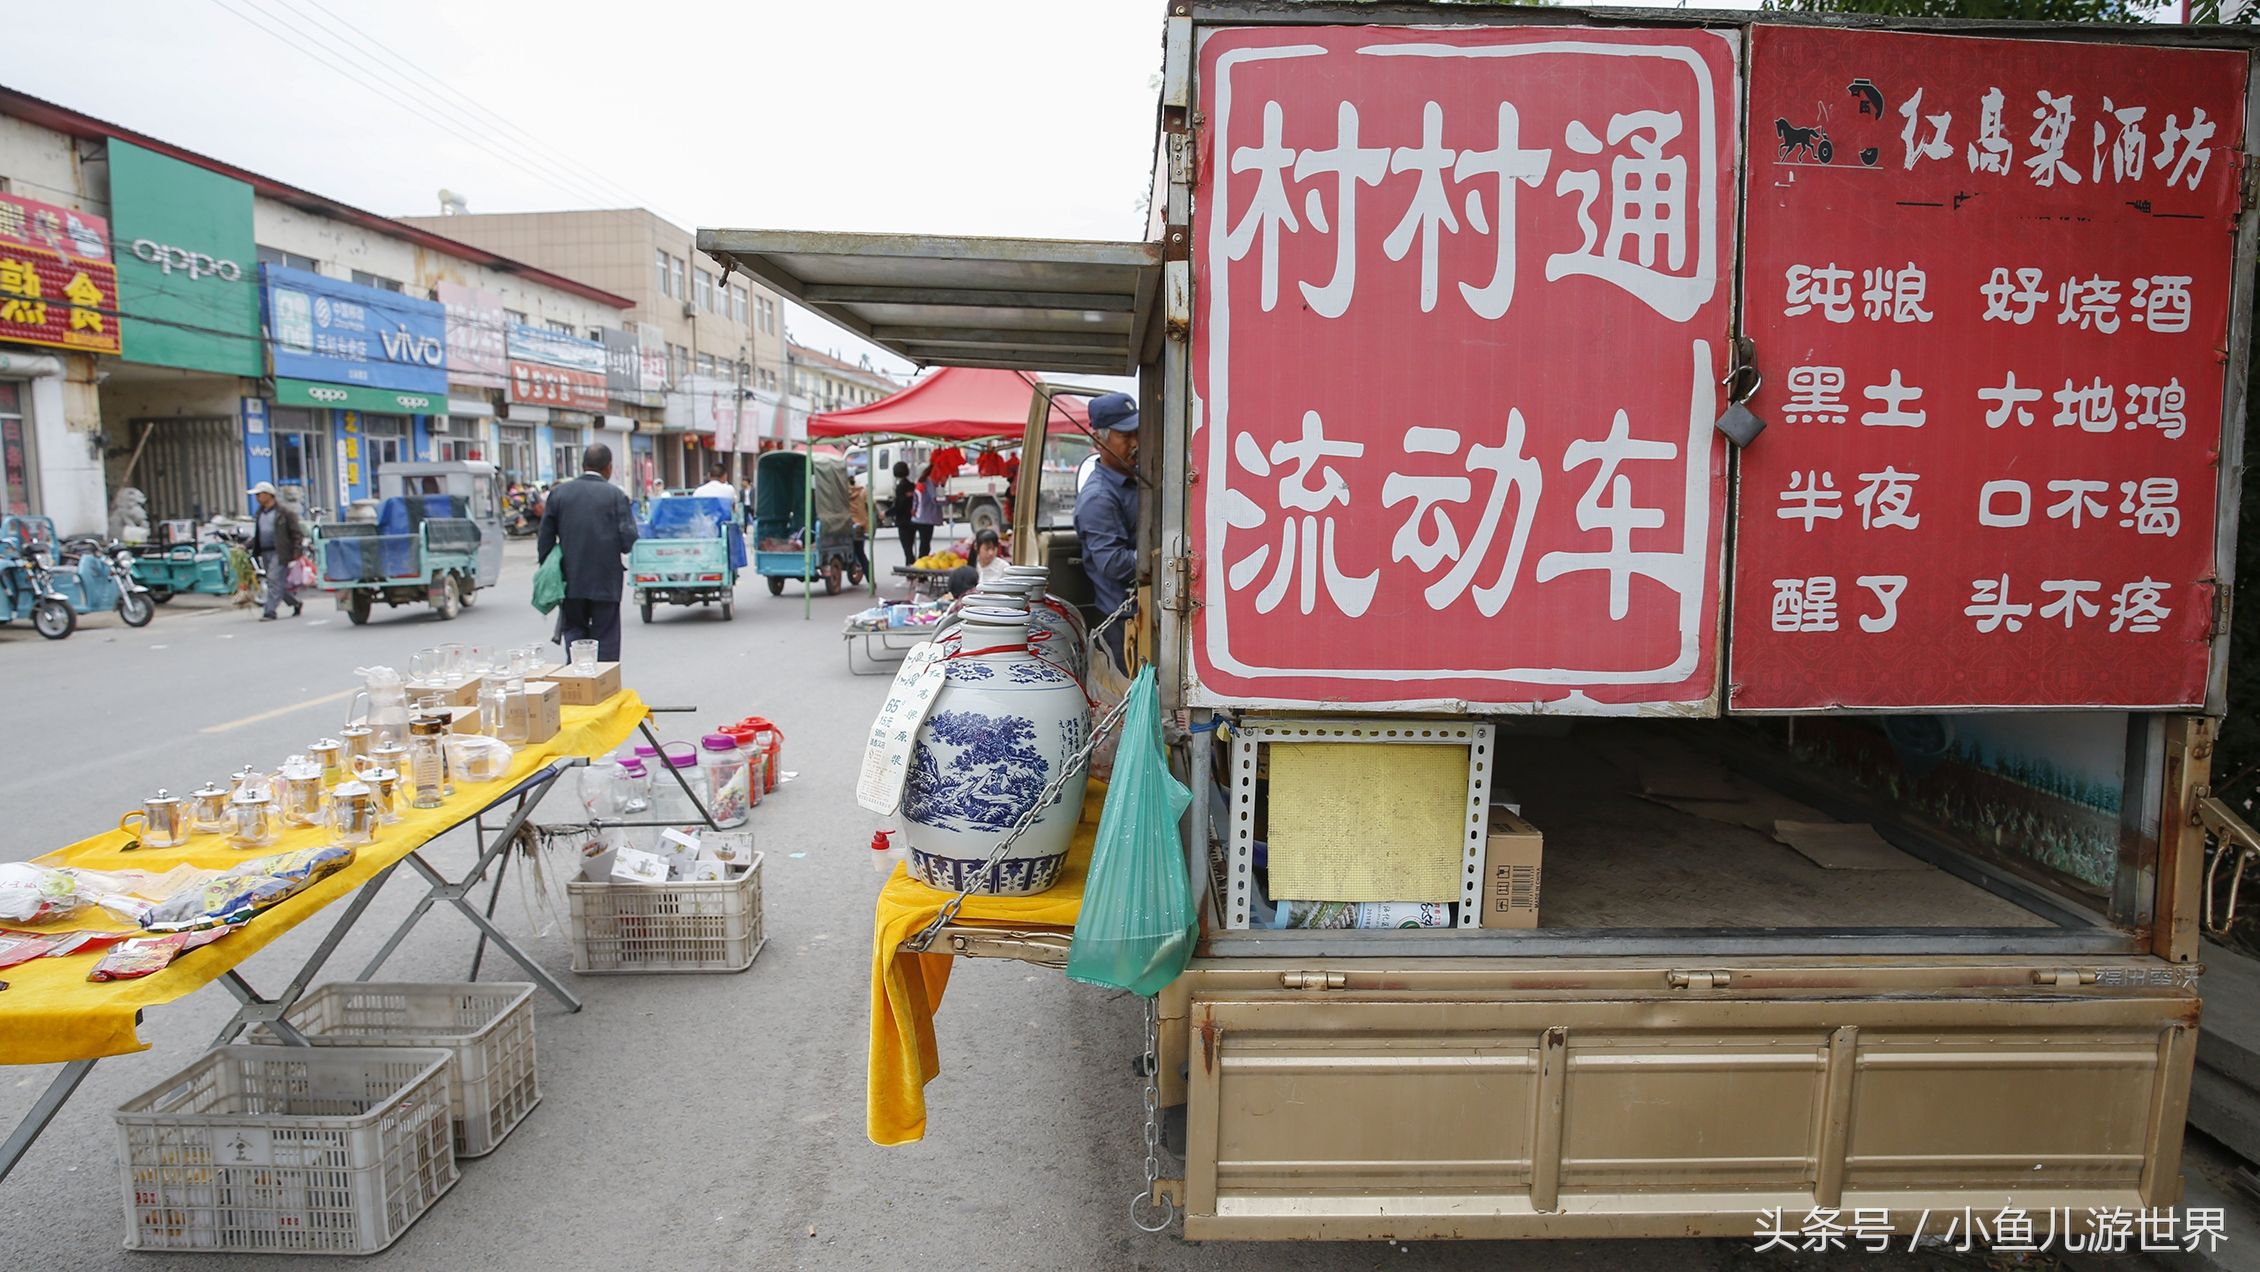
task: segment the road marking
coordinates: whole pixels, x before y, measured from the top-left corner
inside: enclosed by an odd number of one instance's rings
[[[324,625],[330,620],[322,619],[316,619],[308,622],[305,626],[317,626]]]
[[[259,723],[293,713],[300,710],[332,703],[350,698],[360,690],[348,689],[322,697],[248,716],[232,721],[202,728],[199,732],[205,734],[216,734]]]

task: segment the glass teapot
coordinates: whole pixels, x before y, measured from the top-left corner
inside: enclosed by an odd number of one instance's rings
[[[356,669],[355,674],[363,678],[364,688],[354,694],[347,713],[347,725],[362,723],[372,731],[371,744],[405,743],[409,721],[406,681],[397,670],[383,665]]]

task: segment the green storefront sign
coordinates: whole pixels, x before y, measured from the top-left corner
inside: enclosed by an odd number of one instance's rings
[[[286,379],[276,379],[274,400],[277,404],[343,409],[384,414],[432,415],[446,413],[445,400],[432,395],[393,390]]]
[[[250,185],[121,141],[108,142],[114,252],[118,274],[125,361],[250,377],[263,376],[266,368],[260,329],[259,274],[253,228],[253,192]]]

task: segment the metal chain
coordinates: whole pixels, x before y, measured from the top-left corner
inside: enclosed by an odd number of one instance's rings
[[[1158,996],[1145,998],[1143,1032],[1144,1106],[1144,1188],[1133,1197],[1130,1209],[1133,1225],[1149,1234],[1168,1230],[1176,1216],[1174,1199],[1164,1196],[1157,1208],[1154,1203],[1155,1188],[1160,1177],[1161,1118],[1159,1105]],[[1148,1222],[1148,1215],[1159,1214],[1158,1222]]]
[[[1085,769],[1092,755],[1119,723],[1130,702],[1126,697],[1096,725],[1086,742],[1066,760],[1009,832],[995,847],[986,861],[969,878],[965,887],[948,900],[933,920],[922,930],[904,942],[900,949],[914,953],[926,952],[941,929],[953,921],[965,900],[991,877],[1007,851],[1053,806],[1061,802],[1067,785]]]

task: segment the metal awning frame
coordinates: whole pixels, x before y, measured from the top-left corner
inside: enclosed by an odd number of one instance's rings
[[[724,229],[704,229],[697,234],[698,248],[731,270],[743,271],[815,312],[921,367],[949,366],[1122,375],[1135,374],[1149,347],[1160,277],[1161,247],[1156,243]],[[901,283],[829,280],[794,272],[827,259],[847,262],[901,261],[906,276]]]

